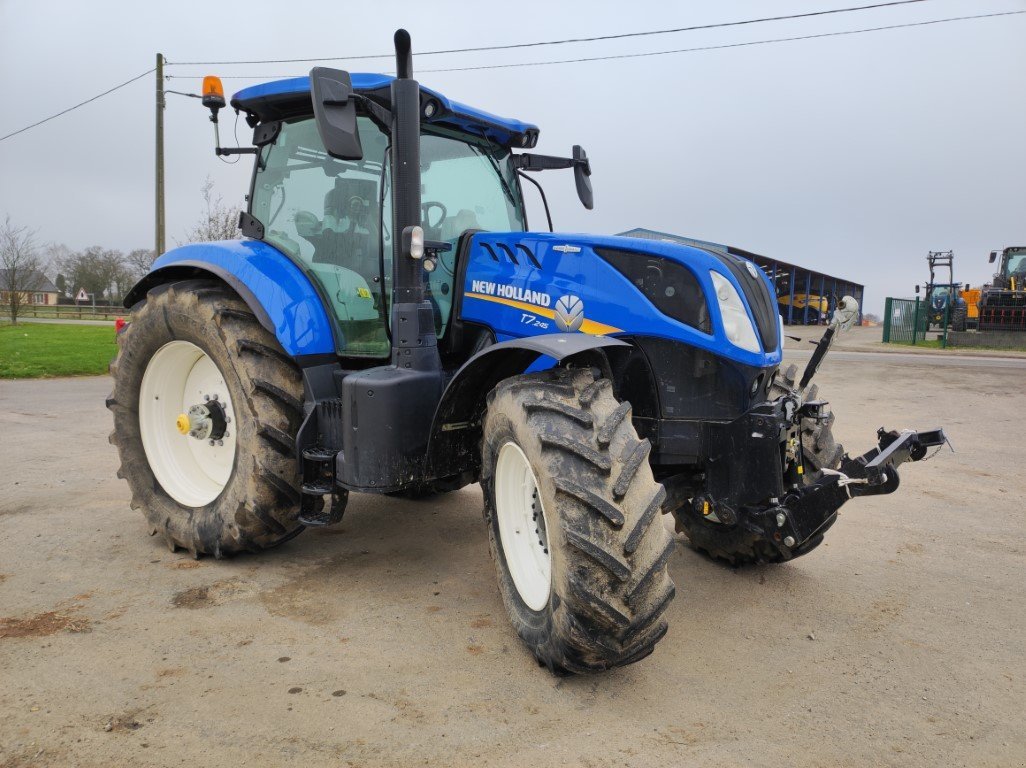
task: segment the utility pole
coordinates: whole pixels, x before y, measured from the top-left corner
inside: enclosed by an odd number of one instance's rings
[[[160,53],[156,53],[156,133],[155,188],[155,256],[159,258],[165,251],[164,160],[164,117],[165,97],[163,85],[164,80],[163,76],[164,56]]]

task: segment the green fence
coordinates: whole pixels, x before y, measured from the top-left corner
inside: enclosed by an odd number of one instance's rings
[[[927,334],[930,329],[929,307],[918,298],[912,299],[890,298],[886,298],[883,334],[883,343],[924,344],[938,344],[942,348],[946,349],[950,307],[945,308],[943,322],[935,324],[936,340],[927,340]]]

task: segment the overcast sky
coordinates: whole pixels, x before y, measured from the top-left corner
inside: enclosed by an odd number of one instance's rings
[[[513,43],[666,28],[865,4],[870,0],[730,0],[699,2],[535,2],[489,5],[448,2],[206,1],[0,0],[0,136],[73,104],[152,67],[157,50],[173,61],[301,58],[387,53],[397,26],[411,30],[419,80],[455,99],[541,126],[540,153],[561,154],[580,142],[592,158],[596,210],[587,212],[577,203],[569,172],[543,174],[558,230],[609,233],[640,226],[726,243],[866,283],[866,311],[881,312],[884,295],[911,295],[913,284],[925,281],[927,250],[954,249],[958,280],[978,283],[990,275],[989,250],[1026,241],[1026,14],[832,38],[623,60],[465,72],[425,73],[435,68],[632,53],[765,39],[1026,8],[1026,0],[944,0],[809,19],[614,41],[416,58],[417,50]],[[37,229],[41,240],[79,248],[95,244],[124,249],[153,246],[154,80],[152,75],[90,105],[0,143],[0,215]],[[208,175],[225,201],[240,201],[249,182],[249,158],[229,167],[212,155],[212,128],[199,102],[169,94],[166,121],[168,247],[182,238],[201,212],[200,189]],[[169,66],[167,88],[196,92],[203,74],[248,75],[249,79],[224,79],[228,93],[275,75],[306,74],[309,63],[241,66]],[[390,60],[332,63],[356,71],[388,71]],[[222,115],[223,137],[230,138],[234,115]],[[252,133],[241,123],[239,137],[247,144]],[[535,227],[545,220],[531,207]]]

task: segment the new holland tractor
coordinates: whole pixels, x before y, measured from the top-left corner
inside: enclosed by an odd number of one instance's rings
[[[963,285],[953,281],[953,251],[939,252],[929,251],[927,258],[930,274],[929,282],[925,286],[925,309],[923,322],[927,331],[933,326],[937,326],[943,331],[947,326],[956,331],[966,331],[968,316],[968,306],[963,294]],[[938,270],[942,273],[946,267],[948,282],[938,282]],[[916,293],[919,294],[920,286],[916,284]]]
[[[676,592],[666,565],[675,545],[661,517],[668,512],[697,549],[732,563],[785,562],[814,550],[849,498],[895,491],[898,465],[943,442],[943,432],[879,431],[875,447],[851,459],[831,437],[832,415],[809,382],[837,329],[857,316],[855,301],[847,297],[803,374],[780,370],[782,333],[772,285],[753,263],[735,255],[666,242],[528,230],[522,190],[530,172],[572,168],[581,201],[591,209],[590,160],[578,146],[568,158],[534,154],[539,128],[455,102],[413,80],[410,38],[402,29],[395,36],[398,77],[314,68],[309,76],[245,88],[230,100],[254,130],[253,147],[222,150],[255,155],[242,240],[188,245],[164,253],[126,299],[132,319],[120,334],[109,406],[130,500],[169,547],[217,557],[262,550],[293,538],[306,527],[339,523],[351,492],[420,497],[481,483],[484,517],[502,599],[516,631],[540,663],[556,673],[600,671],[647,657],[667,630],[665,612]],[[214,121],[225,100],[214,77],[202,94]]]

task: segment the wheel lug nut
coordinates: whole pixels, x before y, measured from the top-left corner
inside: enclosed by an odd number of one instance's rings
[[[795,539],[791,536],[787,536],[784,540],[785,546],[789,547],[793,547],[796,543]]]
[[[216,394],[212,395],[212,400],[217,401],[218,399],[218,394],[214,393]]]
[[[209,395],[204,395],[204,401],[210,401],[210,399],[211,399]]]
[[[217,440],[217,445],[219,446],[223,446],[223,440],[219,440],[221,439]]]
[[[231,423],[232,420],[230,416],[227,416],[225,417],[226,423]]]
[[[225,430],[223,437],[226,438],[230,437],[230,432],[227,430]]]
[[[215,441],[211,439],[211,440],[208,441],[209,446],[213,446],[215,445]]]

